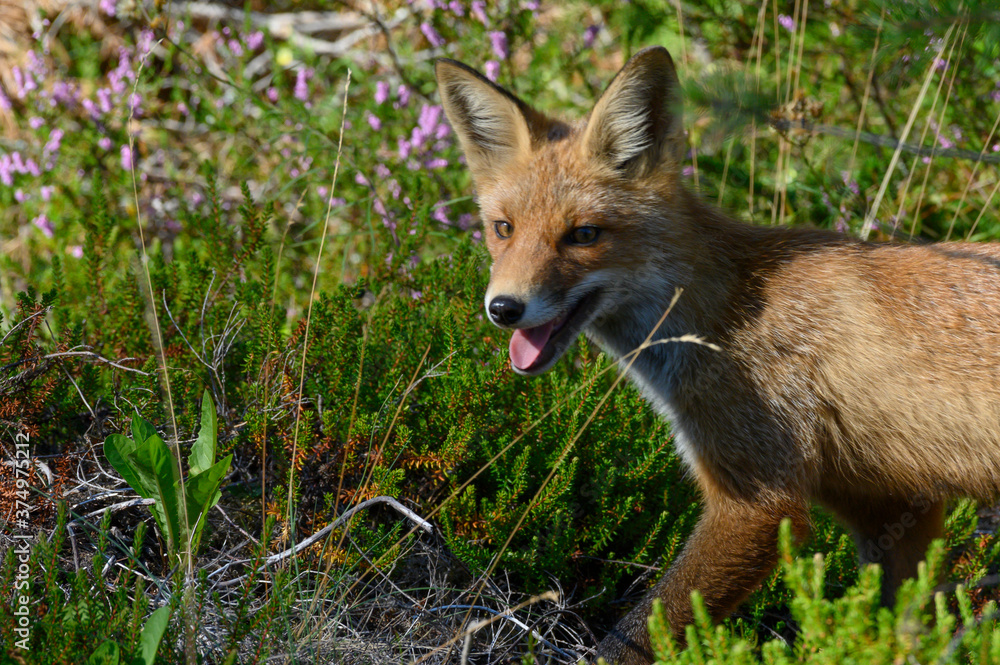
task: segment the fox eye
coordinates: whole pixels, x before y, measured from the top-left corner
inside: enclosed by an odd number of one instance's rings
[[[509,222],[501,220],[492,222],[497,236],[502,239],[510,238],[514,231],[513,227]]]
[[[593,226],[581,226],[572,230],[567,237],[567,241],[571,244],[576,245],[589,245],[596,241],[600,233],[600,229]]]

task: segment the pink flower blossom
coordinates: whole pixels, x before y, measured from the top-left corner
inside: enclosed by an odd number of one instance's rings
[[[436,48],[442,46],[446,43],[444,38],[427,22],[423,22],[420,26],[421,31],[431,45],[431,46]]]
[[[491,81],[496,82],[498,78],[500,70],[500,63],[494,60],[490,60],[485,63],[484,68],[486,77]]]
[[[51,222],[44,213],[32,219],[32,224],[37,228],[48,238],[52,238],[54,234],[54,228]]]
[[[123,170],[130,171],[134,164],[131,148],[127,144],[123,144],[120,149],[121,166]]]
[[[400,84],[397,89],[397,94],[398,104],[395,108],[401,108],[407,106],[411,96],[411,92],[408,86],[404,84]]]
[[[493,31],[488,34],[490,39],[492,48],[494,53],[498,59],[503,60],[507,59],[510,55],[509,51],[507,35],[501,31]]]
[[[296,75],[296,81],[294,89],[294,94],[295,98],[303,102],[308,101],[309,95],[308,81],[313,76],[313,70],[310,68],[300,68]]]
[[[485,11],[486,3],[482,0],[474,0],[471,4],[471,14],[484,25],[488,25],[489,21]]]

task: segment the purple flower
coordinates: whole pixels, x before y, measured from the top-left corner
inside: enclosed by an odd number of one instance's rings
[[[500,70],[500,64],[494,60],[490,60],[485,63],[484,68],[486,77],[491,81],[496,82],[498,78]]]
[[[441,118],[442,111],[442,107],[437,105],[423,105],[418,120],[418,125],[427,136],[432,135]]]
[[[54,186],[42,186],[40,189],[40,195],[43,201],[50,201],[51,197],[54,190]]]
[[[151,52],[155,41],[155,36],[152,30],[146,29],[141,31],[136,48],[136,52],[141,60],[145,59],[147,55]]]
[[[267,88],[266,95],[270,102],[275,103],[278,101],[278,92],[276,88],[272,86]]]
[[[778,21],[781,26],[792,33],[795,29],[795,23],[792,17],[783,14],[779,14]]]
[[[107,151],[111,149],[112,145],[111,138],[104,136],[106,137],[101,137],[98,141],[98,145],[102,150]]]
[[[416,300],[420,300],[423,296],[422,292],[417,290],[411,290],[410,294],[412,299]]]
[[[537,11],[540,6],[540,2],[537,0],[524,0],[521,4],[523,9],[530,11]]]
[[[96,91],[98,108],[102,114],[107,114],[111,112],[113,108],[111,98],[112,91],[107,88],[101,88]]]
[[[120,149],[121,166],[123,170],[131,170],[134,164],[131,148],[127,144],[123,144]]]
[[[388,167],[384,164],[380,162],[376,165],[375,169],[375,173],[378,178],[383,179],[387,179],[392,174]]]
[[[260,30],[253,32],[246,36],[246,42],[247,46],[251,51],[255,51],[262,46],[264,39],[264,33]]]
[[[471,4],[471,14],[484,25],[488,25],[489,21],[485,11],[486,3],[482,0],[474,0]]]
[[[51,222],[44,213],[32,219],[32,224],[38,228],[47,238],[52,238],[54,234],[54,229]]]
[[[448,5],[449,9],[458,17],[463,17],[465,13],[465,10],[461,2],[457,0],[451,0]]]
[[[28,197],[21,188],[17,188],[14,193],[15,200],[19,203],[23,203]]]
[[[442,158],[434,158],[426,161],[426,167],[429,169],[438,169],[447,167],[448,163],[446,159]]]
[[[362,173],[358,172],[355,177],[355,181],[358,185],[365,186],[369,186],[369,181]]]
[[[64,130],[56,128],[51,131],[48,140],[43,148],[43,154],[50,154],[58,151],[64,134]]]
[[[503,60],[508,58],[510,54],[509,51],[507,35],[501,31],[491,31],[488,35],[490,39],[492,48],[494,53],[498,59]]]
[[[401,108],[407,106],[411,96],[411,92],[409,88],[404,84],[400,84],[397,89],[398,104],[396,108]]]
[[[442,47],[445,43],[444,39],[428,22],[422,22],[419,28],[433,48]]]
[[[407,159],[410,155],[412,147],[411,143],[404,137],[399,137],[397,141],[398,153],[399,159],[403,160]]]
[[[68,246],[67,251],[68,253],[75,258],[79,259],[83,257],[83,249],[81,245]]]
[[[377,131],[381,130],[382,125],[382,121],[376,116],[370,112],[366,112],[366,119],[368,123],[372,130]]]
[[[234,56],[238,57],[242,57],[243,53],[243,48],[239,41],[235,39],[229,39],[227,42],[227,46]]]
[[[585,31],[583,46],[585,48],[591,48],[595,40],[601,29],[601,25],[589,25]]]
[[[856,196],[860,194],[860,189],[858,183],[852,179],[849,171],[842,171],[841,174],[842,180],[845,185]]]
[[[12,109],[12,104],[9,98],[1,88],[0,91],[0,110],[9,111]]]
[[[115,16],[116,10],[117,0],[100,0],[99,5],[99,10],[108,16]]]
[[[29,118],[28,125],[33,129],[38,129],[44,124],[44,120],[40,117],[34,116]]]
[[[307,101],[309,96],[308,81],[311,77],[313,73],[313,70],[309,68],[300,68],[297,73],[296,77],[296,81],[294,89],[294,94],[295,98],[303,102]]]
[[[376,84],[376,88],[374,96],[374,100],[376,104],[380,105],[389,99],[390,88],[388,82],[384,81],[378,81]]]

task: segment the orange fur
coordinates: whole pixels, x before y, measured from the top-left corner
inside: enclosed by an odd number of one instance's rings
[[[950,496],[994,497],[1000,487],[1000,246],[956,243],[924,246],[867,243],[825,231],[750,226],[733,220],[685,190],[679,173],[684,148],[676,73],[666,50],[652,47],[637,54],[623,67],[586,120],[572,125],[547,118],[459,63],[441,60],[436,69],[445,110],[469,159],[493,263],[486,306],[494,322],[513,330],[511,352],[517,372],[535,375],[548,369],[582,331],[617,358],[637,348],[662,314],[678,286],[685,291],[657,337],[694,333],[721,347],[719,351],[693,344],[659,344],[640,353],[629,374],[657,410],[671,421],[678,449],[702,488],[706,511],[682,554],[652,591],[602,642],[597,654],[619,665],[651,662],[646,620],[653,598],[660,597],[677,636],[691,619],[690,592],[699,589],[713,618],[724,618],[774,568],[778,523],[789,516],[799,537],[807,534],[809,502],[826,506],[854,530],[861,558],[885,566],[885,601],[890,602],[900,581],[913,575],[929,541],[941,534],[944,500]]]

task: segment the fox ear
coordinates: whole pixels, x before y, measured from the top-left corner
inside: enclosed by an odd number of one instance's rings
[[[661,47],[649,47],[635,54],[615,77],[596,103],[586,126],[582,145],[588,155],[618,171],[633,176],[645,175],[667,160],[676,164],[683,160],[685,149],[682,105],[679,82],[672,60],[667,50]]]
[[[514,95],[491,82],[472,68],[451,59],[438,59],[435,67],[439,90],[446,116],[456,132],[474,178],[477,182],[490,177],[518,156],[530,152],[533,129],[544,118]]]

